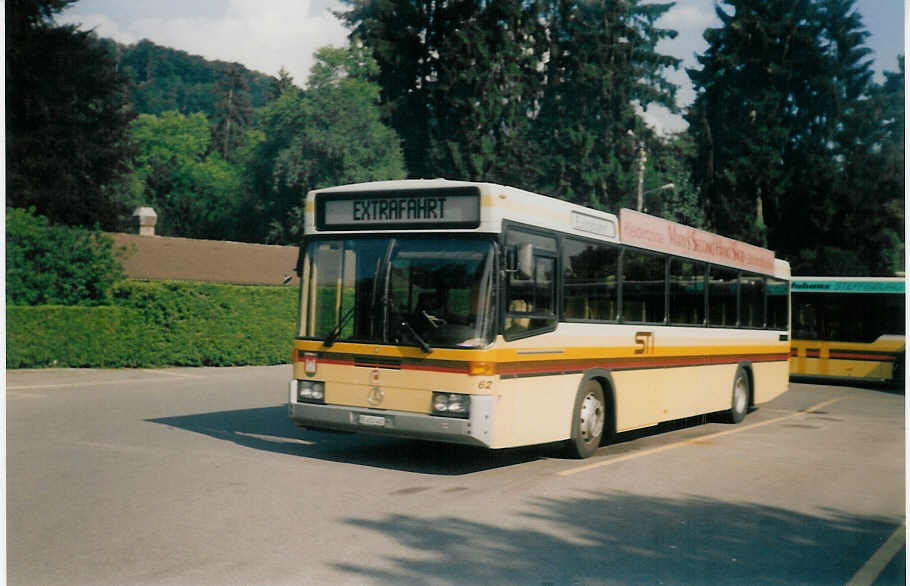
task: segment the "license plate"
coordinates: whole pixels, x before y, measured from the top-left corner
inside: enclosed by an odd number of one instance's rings
[[[375,426],[384,427],[386,424],[386,418],[382,416],[367,415],[360,414],[358,418],[358,422],[362,425],[369,426]]]

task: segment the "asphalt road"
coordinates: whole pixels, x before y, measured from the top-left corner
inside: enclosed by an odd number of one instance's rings
[[[740,424],[688,421],[623,435],[587,461],[567,460],[549,446],[497,451],[367,436],[300,431],[288,421],[284,404],[289,366],[211,369],[7,371],[7,569],[9,585],[40,584],[791,584],[903,584],[906,576],[904,395],[881,390],[796,384],[785,395],[753,412]]]

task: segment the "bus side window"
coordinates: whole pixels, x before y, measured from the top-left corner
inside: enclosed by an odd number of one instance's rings
[[[528,243],[533,244],[534,252],[531,275],[521,275],[520,271],[510,272],[508,279],[504,332],[507,338],[514,338],[552,329],[556,321],[555,303],[556,297],[556,238],[513,230],[507,232],[507,245],[519,246]]]
[[[740,298],[740,325],[744,327],[761,328],[765,327],[765,282],[764,277],[745,273],[741,273],[739,282]]]
[[[565,318],[575,320],[615,321],[617,317],[618,297],[618,269],[619,247],[602,243],[587,242],[567,237],[563,242],[563,314]]]
[[[795,296],[794,311],[793,338],[800,339],[815,340],[820,339],[818,327],[818,318],[815,304],[810,301],[804,301],[802,295]]]
[[[771,278],[767,278],[767,327],[772,329],[786,330],[789,324],[788,305],[788,286],[786,281]]]
[[[662,324],[666,321],[665,287],[667,257],[655,253],[627,248],[623,252],[622,270],[623,274],[622,297],[622,318],[624,322]]]
[[[709,270],[708,302],[709,312],[709,325],[716,327],[736,327],[738,323],[737,311],[738,307],[738,271],[723,267],[711,266]]]
[[[677,258],[671,258],[670,263],[669,302],[670,323],[684,325],[705,325],[705,282],[706,264]]]

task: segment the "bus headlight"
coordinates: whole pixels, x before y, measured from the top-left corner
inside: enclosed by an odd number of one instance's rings
[[[465,418],[469,418],[470,406],[470,395],[434,391],[432,401],[432,409],[433,415],[449,417]]]
[[[323,381],[298,380],[297,397],[298,402],[324,403],[325,395],[325,385]]]

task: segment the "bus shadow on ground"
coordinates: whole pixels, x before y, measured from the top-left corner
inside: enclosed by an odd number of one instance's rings
[[[888,381],[884,382],[868,381],[844,380],[828,380],[817,377],[810,377],[804,376],[790,375],[790,383],[808,384],[824,386],[828,386],[860,391],[876,391],[891,394],[905,395],[906,383],[902,381]]]
[[[287,416],[287,407],[281,406],[215,412],[151,419],[146,421],[229,441],[248,448],[289,455],[435,475],[461,475],[511,466],[542,459],[566,457],[561,443],[492,450],[478,447],[390,437],[380,435],[321,431],[298,428]],[[598,453],[605,455],[604,449],[624,453],[635,449],[634,440],[701,426],[710,423],[722,421],[722,417],[715,414],[692,417],[666,422],[647,428],[616,434],[608,446]]]
[[[293,424],[287,416],[287,406],[280,406],[215,412],[151,419],[146,421],[233,442],[244,447],[282,454],[435,475],[462,475],[490,469],[505,467],[553,456],[555,447],[549,446],[496,450],[426,441],[401,439],[369,434],[337,433],[302,429]]]
[[[560,498],[530,497],[521,517],[504,524],[494,518],[483,522],[454,516],[420,517],[408,514],[389,514],[380,518],[349,518],[345,522],[357,530],[381,534],[399,545],[380,567],[337,561],[334,567],[352,576],[352,581],[380,584],[668,584],[693,585],[734,584],[845,584],[878,549],[903,520],[859,516],[828,509],[809,514],[754,503],[728,502],[696,496],[669,498],[614,491],[587,490]],[[904,584],[905,559],[902,550],[890,562],[874,584]]]

